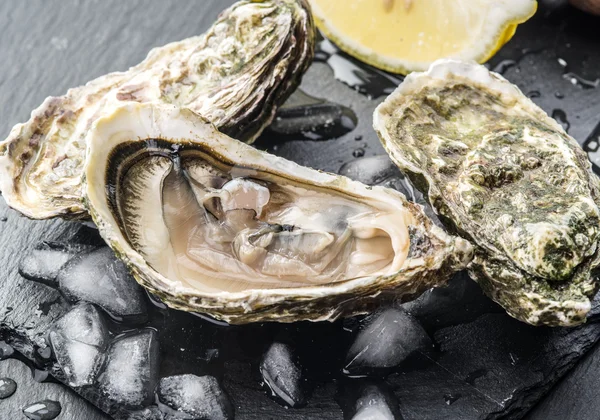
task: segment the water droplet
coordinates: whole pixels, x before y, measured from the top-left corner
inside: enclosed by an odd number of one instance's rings
[[[570,124],[568,120],[567,121],[567,116],[565,112],[561,109],[554,109],[552,112],[551,116],[560,124],[567,133],[570,127]]]
[[[62,408],[59,402],[50,400],[44,400],[34,403],[23,409],[23,412],[26,417],[32,420],[51,420],[56,418],[61,412]]]
[[[493,71],[500,74],[504,74],[508,69],[516,65],[518,63],[514,60],[506,59],[507,60],[503,60],[496,65],[492,70]]]
[[[530,98],[537,98],[541,96],[541,93],[539,91],[535,90],[527,92],[527,96]]]
[[[444,400],[447,405],[451,405],[458,400],[461,396],[461,394],[448,394],[444,395]]]
[[[559,99],[563,99],[564,98],[564,94],[558,91],[557,90],[554,94],[555,97]]]
[[[567,61],[561,58],[558,58],[557,60],[560,66],[564,68],[566,68],[568,65]]]
[[[589,159],[592,163],[592,167],[595,173],[600,175],[600,122],[594,130],[588,137],[585,141],[582,147],[588,154]]]
[[[16,383],[13,379],[9,378],[0,378],[0,399],[5,399],[13,395],[15,392],[17,388],[17,384]]]
[[[356,135],[354,138],[355,141],[361,141],[363,138],[363,136],[361,135]]]
[[[0,341],[0,360],[2,360],[6,359],[10,357],[14,354],[14,349],[4,341]]]
[[[206,360],[208,361],[212,361],[218,359],[220,355],[219,349],[215,348],[213,349],[207,349],[205,355]]]
[[[48,381],[52,381],[52,379],[49,380],[49,372],[45,370],[34,368],[32,368],[32,376],[35,382],[42,383]]]
[[[480,378],[486,375],[487,374],[487,370],[483,369],[478,369],[474,371],[470,373],[469,373],[465,379],[465,382],[469,383],[471,385],[475,385],[475,381]]]
[[[594,89],[600,86],[600,79],[598,78],[592,81],[584,78],[575,73],[571,72],[566,72],[568,73],[563,74],[563,78],[569,81],[574,85],[582,88],[583,89]]]
[[[0,218],[0,222],[5,222],[9,219],[5,216],[1,217]]]
[[[52,356],[52,351],[50,347],[49,346],[47,347],[43,347],[37,348],[36,352],[38,356],[41,360],[50,360]]]
[[[355,158],[359,158],[364,156],[365,154],[365,150],[362,148],[358,148],[354,150],[352,154]]]
[[[168,310],[168,307],[160,298],[153,294],[147,291],[147,296],[152,304],[157,308],[161,309],[162,310]]]
[[[403,80],[402,76],[393,75],[380,70],[354,59],[341,51],[333,44],[326,39],[318,43],[315,61],[323,62],[327,64],[333,71],[335,78],[360,93],[365,95],[371,99],[389,95]]]

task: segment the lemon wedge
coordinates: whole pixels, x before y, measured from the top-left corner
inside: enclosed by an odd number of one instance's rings
[[[452,58],[484,62],[493,56],[514,35],[517,25],[526,21],[535,13],[538,3],[534,0],[309,0],[317,25],[325,35],[347,53],[373,66],[392,72],[406,74],[412,71],[425,71],[433,61],[442,58]]]

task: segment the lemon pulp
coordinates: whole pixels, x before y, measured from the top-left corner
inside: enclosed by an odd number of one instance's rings
[[[450,57],[482,62],[488,59],[513,36],[517,25],[534,15],[537,5],[535,0],[310,0],[318,27],[343,50],[359,59],[382,69],[400,73],[426,69],[436,59]]]

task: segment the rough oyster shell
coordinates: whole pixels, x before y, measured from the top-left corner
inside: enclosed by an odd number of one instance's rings
[[[324,320],[365,312],[387,299],[408,299],[435,285],[443,284],[453,272],[464,267],[472,257],[472,248],[467,241],[446,234],[426,217],[421,206],[409,203],[401,193],[381,187],[369,187],[344,177],[317,171],[255,149],[218,132],[215,127],[190,110],[157,104],[129,104],[98,120],[86,140],[89,146],[86,167],[86,204],[101,234],[119,257],[126,261],[138,281],[172,307],[183,310],[205,312],[229,322]]]
[[[143,62],[125,72],[108,74],[80,87],[71,89],[63,96],[49,98],[33,112],[29,121],[14,127],[9,136],[0,146],[0,188],[9,205],[29,217],[39,219],[57,217],[87,217],[81,201],[81,179],[86,150],[85,135],[94,120],[108,108],[127,102],[164,102],[187,107],[209,119],[222,131],[240,140],[252,142],[271,121],[277,109],[298,85],[313,56],[315,32],[309,8],[305,0],[266,0],[261,2],[239,1],[221,14],[213,26],[203,35],[172,43],[152,50]]]
[[[426,73],[412,73],[374,112],[374,126],[392,159],[429,197],[431,203],[448,225],[477,244],[474,261],[469,266],[470,273],[490,296],[516,318],[535,325],[573,325],[583,322],[590,307],[590,299],[598,288],[597,278],[589,274],[599,261],[598,243],[600,236],[599,183],[583,150],[557,123],[505,79],[480,65],[450,60],[441,60],[434,63]]]

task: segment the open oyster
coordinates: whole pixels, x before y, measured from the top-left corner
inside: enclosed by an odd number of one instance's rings
[[[560,126],[508,81],[480,65],[449,60],[434,62],[427,72],[410,74],[401,86],[375,110],[374,126],[394,162],[411,177],[418,187],[428,193],[429,200],[448,224],[477,245],[474,261],[469,266],[470,273],[488,294],[516,318],[535,325],[573,325],[583,322],[590,307],[590,299],[599,287],[596,276],[590,274],[599,261],[598,245],[600,229],[599,184],[582,149]]]
[[[255,149],[218,132],[213,125],[189,110],[159,104],[129,104],[98,120],[86,140],[89,145],[86,167],[86,204],[103,238],[129,266],[138,281],[174,308],[204,312],[233,323],[274,320],[282,322],[331,319],[366,311],[386,299],[412,297],[433,286],[444,283],[453,272],[465,266],[472,256],[472,248],[466,240],[449,236],[427,219],[421,207],[406,201],[403,195],[391,189],[367,186],[343,177],[314,170]]]
[[[247,142],[252,142],[271,121],[277,108],[298,85],[313,56],[315,32],[309,8],[305,0],[265,0],[260,2],[245,0],[237,3],[222,13],[212,27],[204,34],[152,50],[143,62],[125,72],[113,73],[96,79],[81,87],[70,89],[65,96],[49,98],[33,112],[29,121],[14,127],[9,136],[0,146],[0,188],[8,204],[28,217],[42,219],[56,216],[86,217],[81,200],[81,178],[86,151],[85,135],[91,125],[106,109],[125,102],[164,102],[187,107],[209,119],[223,132]]]

